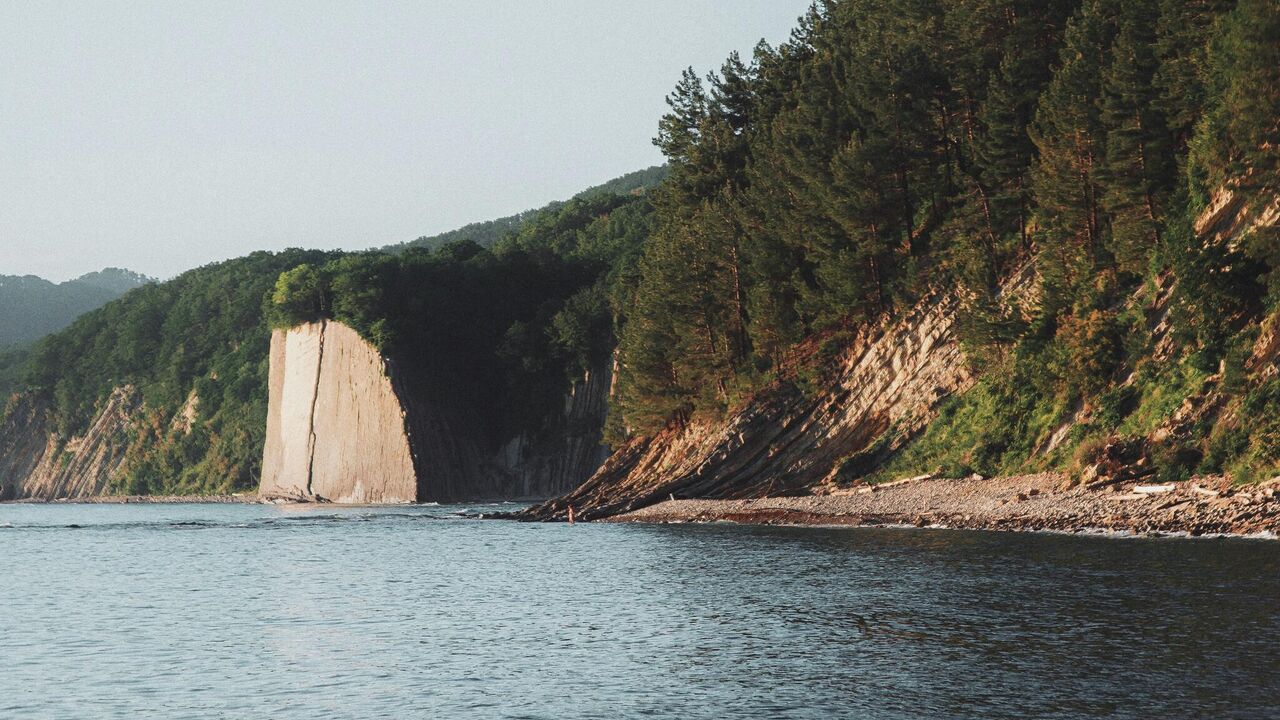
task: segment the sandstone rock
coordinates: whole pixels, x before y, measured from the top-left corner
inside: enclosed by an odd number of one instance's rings
[[[566,395],[561,417],[547,419],[538,435],[522,432],[494,447],[486,447],[469,408],[453,406],[434,397],[408,373],[341,322],[322,321],[273,332],[270,355],[269,404],[260,493],[263,498],[350,503],[389,503],[544,497],[570,489],[588,477],[608,457],[600,439],[611,380],[610,368],[594,369]]]
[[[1078,483],[1087,485],[1098,480],[1100,476],[1100,467],[1096,464],[1091,464],[1082,468],[1078,477]]]
[[[0,500],[27,499],[47,500],[90,497],[105,493],[125,460],[134,423],[140,420],[143,408],[140,395],[131,385],[113,390],[82,435],[63,439],[49,423],[47,405],[36,397],[20,396],[0,430]]]
[[[338,322],[323,321],[273,333],[270,358],[269,405],[260,490],[262,497],[281,497],[354,503],[412,502],[420,498],[405,413],[383,358],[352,329]]]
[[[932,418],[940,399],[973,385],[973,376],[954,337],[953,323],[959,299],[941,292],[921,301],[917,307],[896,319],[865,328],[823,375],[819,393],[806,393],[795,383],[783,378],[764,388],[745,406],[722,421],[694,421],[665,429],[652,437],[634,439],[619,449],[593,477],[570,495],[534,509],[526,517],[557,518],[571,502],[586,520],[657,502],[673,491],[685,497],[747,498],[781,494],[801,494],[833,477],[860,477],[906,441]],[[1027,273],[1021,282],[1032,285],[1035,275]]]
[[[914,308],[861,329],[838,360],[822,367],[808,393],[784,374],[722,420],[694,420],[670,426],[650,437],[636,437],[617,450],[593,477],[569,495],[532,509],[524,518],[560,518],[570,502],[588,519],[604,517],[659,501],[670,491],[679,491],[683,497],[731,499],[804,494],[827,479],[862,477],[872,472],[931,420],[941,398],[969,389],[975,381],[955,341],[953,324],[960,299],[945,290],[925,296]],[[1153,476],[1147,438],[1131,441],[1116,440],[1106,445],[1081,474],[1080,483],[1092,491]],[[1195,226],[1205,242],[1232,242],[1246,228],[1275,221],[1280,204],[1257,214],[1228,192],[1219,193]],[[1160,430],[1169,439],[1220,408],[1220,395],[1212,390],[1190,403],[1174,424]],[[1034,264],[1029,263],[1002,288],[1002,299],[1017,298],[1036,292]],[[794,366],[804,366],[816,356],[816,341],[796,348]],[[1060,441],[1089,416],[1082,406],[1073,420],[1052,433]],[[1167,312],[1172,281],[1164,286],[1159,304]],[[1160,343],[1169,351],[1171,334],[1166,332]]]

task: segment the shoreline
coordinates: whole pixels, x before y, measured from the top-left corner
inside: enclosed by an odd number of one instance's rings
[[[743,499],[672,499],[598,520],[603,523],[704,524],[722,522],[753,525],[849,527],[905,527],[1135,536],[1234,537],[1280,539],[1280,478],[1249,486],[1234,486],[1221,476],[1202,477],[1166,484],[1105,481],[1073,486],[1062,473],[1040,473],[1008,477],[947,479],[925,476],[876,485],[837,489],[824,494]],[[254,492],[222,495],[106,496],[47,500],[27,499],[6,501],[0,504],[280,504],[279,499],[263,498]],[[500,513],[485,519],[517,519],[514,514]]]
[[[255,504],[266,502],[259,498],[256,493],[246,493],[242,494],[206,495],[159,495],[155,496],[139,495],[117,495],[48,499],[25,498],[0,502],[0,505],[35,504],[202,504]]]
[[[925,477],[816,495],[735,500],[673,499],[600,520],[611,523],[730,523],[785,526],[904,527],[1157,536],[1222,536],[1276,539],[1280,536],[1280,481],[1274,480],[1259,485],[1233,487],[1222,477],[1199,478],[1168,484],[1121,483],[1067,487],[1067,477],[1056,472],[1000,478],[937,479]]]

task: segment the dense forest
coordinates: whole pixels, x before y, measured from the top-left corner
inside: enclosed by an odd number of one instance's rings
[[[644,196],[605,193],[580,197],[540,212],[487,248],[471,241],[456,241],[433,251],[415,247],[394,255],[378,252],[344,255],[321,264],[301,264],[280,276],[268,303],[268,320],[279,328],[330,317],[353,327],[396,363],[401,376],[421,386],[423,397],[458,408],[484,420],[472,430],[483,447],[530,426],[560,404],[570,382],[589,369],[609,362],[615,344],[611,300],[624,287],[650,231],[651,207]]]
[[[668,163],[538,210],[377,251],[257,253],[133,292],[38,345],[23,384],[48,399],[64,437],[79,432],[114,386],[135,384],[154,415],[118,489],[136,492],[222,491],[253,486],[261,450],[270,328],[326,317],[342,320],[458,402],[472,403],[494,437],[557,401],[572,377],[615,353],[619,370],[607,436],[615,443],[697,417],[720,417],[774,379],[822,373],[823,350],[847,346],[859,329],[946,292],[960,297],[959,334],[979,384],[942,407],[938,418],[878,472],[998,473],[1080,464],[1103,446],[1145,437],[1189,398],[1212,387],[1226,398],[1226,408],[1154,450],[1162,477],[1225,471],[1242,480],[1280,469],[1280,380],[1250,365],[1258,335],[1271,331],[1280,297],[1280,240],[1272,226],[1230,243],[1209,242],[1193,230],[1194,219],[1227,192],[1259,213],[1275,204],[1280,176],[1280,0],[827,0],[815,4],[781,46],[762,44],[705,76],[688,69],[671,94],[655,140]],[[197,431],[177,434],[166,422],[191,397],[199,397]],[[1071,439],[1049,455],[1033,452],[1052,429],[1074,418]],[[1016,294],[1003,293],[1010,278],[1027,271],[1035,287]],[[1159,349],[1152,325],[1164,319],[1171,328]]]
[[[1084,453],[1112,434],[1140,434],[1206,382],[1219,382],[1235,396],[1236,410],[1162,458],[1162,472],[1274,470],[1280,460],[1280,380],[1249,377],[1244,367],[1259,326],[1280,300],[1279,249],[1274,228],[1228,246],[1198,243],[1191,223],[1219,191],[1230,190],[1258,207],[1275,202],[1280,142],[1280,4],[1273,0],[1035,0],[843,0],[817,3],[782,47],[759,46],[749,61],[734,55],[705,79],[690,69],[673,92],[656,141],[668,158],[671,176],[655,195],[656,229],[643,254],[621,336],[618,411],[632,432],[647,433],[697,413],[719,414],[774,375],[800,340],[818,335],[836,343],[859,325],[911,305],[936,288],[957,287],[964,297],[963,337],[969,358],[986,369],[980,388],[956,400],[898,465],[996,473],[1021,470],[1046,431],[1074,412],[1086,418],[1073,444]],[[1173,286],[1178,351],[1173,357],[1155,358],[1145,310]],[[1039,282],[1033,300],[1015,307],[999,298],[1003,280],[1032,262]]]

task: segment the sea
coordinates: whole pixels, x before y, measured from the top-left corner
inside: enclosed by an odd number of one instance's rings
[[[1280,718],[1280,542],[1265,539],[1145,538],[893,528],[768,527],[735,525],[533,524],[479,517],[518,508],[512,505],[338,507],[206,504],[138,505],[0,504],[0,718],[542,718]]]

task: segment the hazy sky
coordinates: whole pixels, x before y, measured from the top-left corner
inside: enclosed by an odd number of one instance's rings
[[[810,0],[422,0],[398,2],[34,2],[11,0],[0,3],[0,274],[37,274],[57,281],[113,264],[165,278],[190,267],[252,251],[294,246],[360,248],[402,241],[541,205],[662,159],[651,143],[667,94],[688,64],[702,72],[717,67],[732,49],[748,53],[759,39],[782,42]]]

